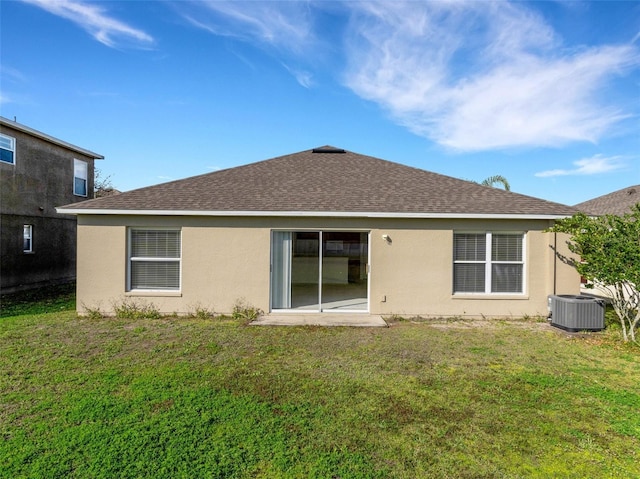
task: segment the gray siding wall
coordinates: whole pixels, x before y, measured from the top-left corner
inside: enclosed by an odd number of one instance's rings
[[[76,217],[56,213],[55,207],[93,198],[94,159],[2,124],[0,132],[16,139],[15,165],[0,162],[0,290],[7,292],[39,285],[74,280],[76,275]],[[88,163],[88,197],[78,196],[73,194],[74,158]],[[26,223],[33,225],[33,253],[23,253],[23,227]]]

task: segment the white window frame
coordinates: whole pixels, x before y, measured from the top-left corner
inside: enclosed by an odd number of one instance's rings
[[[0,133],[0,149],[10,151],[12,154],[12,162],[5,161],[0,159],[0,162],[5,164],[14,165],[15,167],[16,159],[16,139],[10,136]],[[6,145],[3,143],[7,142],[10,144]]]
[[[74,159],[73,192],[75,196],[89,197],[89,192],[88,185],[89,187],[88,178],[88,174],[89,166],[88,162],[82,160]],[[76,188],[76,180],[78,179],[83,180],[85,187],[85,193],[78,192]],[[83,178],[82,173],[85,173]]]
[[[33,253],[33,225],[29,224],[24,224],[23,227],[23,252],[26,253]],[[25,240],[29,240],[29,247],[25,249],[24,244]]]
[[[182,232],[181,228],[163,227],[133,227],[128,228],[127,241],[127,278],[126,291],[131,292],[150,292],[173,293],[181,291],[182,279]],[[179,236],[179,255],[177,258],[171,257],[132,257],[132,235],[134,231],[170,231],[177,232]],[[177,288],[133,288],[132,285],[131,271],[133,262],[174,262],[178,262],[178,284]]]
[[[485,235],[485,261],[455,260],[455,250],[453,263],[455,268],[455,264],[485,264],[484,277],[485,287],[484,291],[475,292],[455,291],[455,271],[452,271],[452,284],[453,294],[457,296],[462,295],[490,295],[494,296],[498,295],[519,296],[526,294],[527,288],[526,277],[527,279],[527,252],[526,248],[527,240],[527,233],[522,231],[454,231],[453,243],[455,246],[455,235],[462,234]],[[522,287],[521,291],[515,292],[492,292],[492,273],[494,264],[507,264],[522,265]],[[522,255],[520,261],[501,261],[493,260],[492,253],[493,234],[500,235],[507,235],[520,236],[522,239]]]

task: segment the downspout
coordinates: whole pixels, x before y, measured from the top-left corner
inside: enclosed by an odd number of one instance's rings
[[[557,232],[554,232],[554,245],[553,249],[554,251],[553,272],[553,295],[557,295],[557,262],[558,258],[557,245]]]

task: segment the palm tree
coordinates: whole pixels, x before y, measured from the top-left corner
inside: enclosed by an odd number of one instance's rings
[[[494,187],[497,184],[501,184],[506,191],[510,191],[510,187],[509,183],[506,178],[501,175],[495,175],[489,177],[484,180],[483,180],[481,184],[485,186],[490,186]]]

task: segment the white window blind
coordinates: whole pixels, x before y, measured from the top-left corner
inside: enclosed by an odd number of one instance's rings
[[[520,233],[454,233],[454,255],[453,287],[454,293],[524,293],[524,276],[523,243],[524,235]]]
[[[130,233],[130,289],[173,290],[178,290],[180,286],[181,241],[179,230],[146,230],[132,229]]]
[[[522,235],[508,234],[492,234],[492,264],[491,275],[492,281],[491,292],[514,293],[522,292],[523,288],[523,272]]]
[[[486,238],[484,234],[456,234],[454,237],[454,292],[485,292],[486,244]]]

